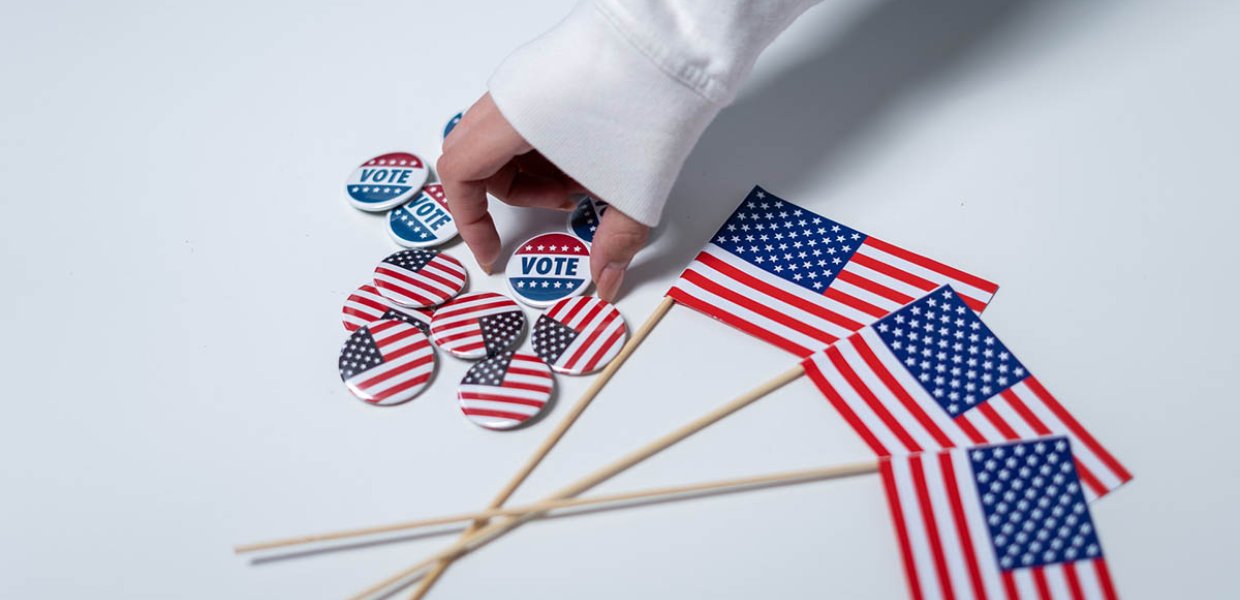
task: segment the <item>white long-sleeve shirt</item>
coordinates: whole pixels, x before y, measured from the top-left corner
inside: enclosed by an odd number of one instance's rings
[[[795,19],[818,0],[584,0],[555,28],[512,53],[493,75],[488,85],[496,105],[519,133],[553,163],[599,197],[645,225],[656,226],[672,186],[686,158],[708,124],[731,101],[762,50]]]

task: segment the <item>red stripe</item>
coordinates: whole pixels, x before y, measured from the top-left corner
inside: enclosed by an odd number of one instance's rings
[[[381,339],[374,335],[375,329],[370,330],[380,352],[386,359],[388,355],[384,353],[384,349],[396,343],[404,340],[412,336],[421,334],[420,330],[415,327],[406,324],[407,327]],[[410,346],[418,345],[415,343]]]
[[[807,358],[802,364],[811,380],[841,415],[879,457],[892,455],[842,398],[821,372],[815,360]]]
[[[444,319],[464,314],[464,318],[473,318],[474,313],[480,312],[496,308],[509,307],[513,302],[505,298],[499,298],[480,305],[470,303],[474,299],[470,299],[460,305],[450,305],[440,309],[435,316]]]
[[[462,408],[463,413],[470,416],[487,416],[511,419],[522,422],[528,419],[528,415],[503,411],[486,409]]]
[[[400,326],[405,324],[397,320],[385,320],[369,327],[369,331],[371,332],[373,338],[378,339],[378,334],[391,328]]]
[[[855,253],[849,262],[854,262],[918,288],[924,291],[930,291],[941,285],[918,276],[895,267],[887,263],[859,253]]]
[[[1074,462],[1080,479],[1099,497],[1104,496],[1109,490],[1097,477],[1080,459],[1074,457]]]
[[[360,388],[370,390],[368,389],[395,377],[407,374],[408,372],[433,361],[434,357],[434,353],[429,353],[424,356],[418,358],[408,363],[381,373],[356,384]]]
[[[476,337],[481,338],[480,326],[475,325],[472,330],[466,330],[461,332],[450,334],[437,333],[442,331],[442,328],[437,331],[432,328],[432,333],[436,333],[435,338],[436,342],[441,345],[463,339],[467,339]]]
[[[412,290],[383,281],[376,281],[376,285],[379,289],[386,290],[411,299],[416,303],[425,304],[434,303],[436,299],[424,296]]]
[[[821,342],[825,345],[832,343],[838,339],[834,335],[809,326],[799,320],[764,303],[727,288],[705,276],[691,270],[686,270],[681,277],[701,288],[705,291],[756,313],[762,317],[805,335]],[[777,292],[781,295],[786,296],[783,292]]]
[[[905,447],[909,452],[918,452],[923,451],[921,447],[891,414],[859,377],[844,358],[837,348],[833,346],[827,350],[827,355],[837,370],[854,390],[860,395],[870,408]]]
[[[539,408],[544,406],[545,402],[514,397],[497,394],[460,391],[459,398],[467,400],[477,400],[501,402],[529,406]]]
[[[618,312],[610,312],[587,337],[578,347],[571,358],[565,363],[565,367],[571,369],[578,361],[582,359],[586,352],[594,341],[602,334],[605,328],[619,317]],[[597,311],[593,309],[583,324],[589,324],[589,320],[593,318]],[[601,308],[601,303],[596,305],[596,308]]]
[[[1052,600],[1051,594],[1044,570],[1044,567],[1039,566],[1031,569],[1032,577],[1040,600]]]
[[[877,318],[881,318],[886,316],[891,312],[887,309],[883,308],[874,305],[852,296],[833,287],[829,287],[824,294],[824,296],[842,304],[848,306]]]
[[[953,443],[909,394],[907,390],[895,379],[878,358],[861,335],[856,335],[849,338],[852,345],[869,367],[871,371],[875,373],[888,389],[913,416],[925,431],[943,448],[955,447]]]
[[[450,297],[446,293],[423,282],[414,279],[402,273],[386,268],[381,268],[382,271],[394,278],[413,287],[413,289],[401,287],[394,287],[390,283],[382,281],[375,281],[376,285],[381,288],[395,289],[410,296],[416,296],[419,291],[429,294],[435,298],[445,298]]]
[[[1073,600],[1084,600],[1085,596],[1084,591],[1080,583],[1078,575],[1076,571],[1074,562],[1064,562],[1062,566],[1067,584],[1069,588]]]
[[[926,257],[909,251],[873,237],[867,237],[862,245],[868,245],[887,253],[936,272],[991,294],[997,293],[998,285],[989,281]]]
[[[417,377],[410,379],[388,389],[378,393],[372,393],[372,398],[367,402],[375,403],[379,403],[390,397],[403,392],[411,388],[422,384],[429,380],[431,376],[430,371]]]
[[[385,362],[390,362],[412,353],[426,351],[433,355],[429,348],[429,343],[424,340],[404,347],[387,354],[383,357]]]
[[[501,387],[509,389],[542,392],[550,392],[552,388],[548,385],[541,385],[529,383],[504,381]]]
[[[584,368],[584,372],[590,372],[596,369],[598,364],[607,353],[625,335],[625,329],[623,326],[616,329],[610,337],[601,345],[599,351],[593,355]]]
[[[903,512],[889,459],[882,459],[880,463],[880,470],[892,519],[897,531],[900,548],[903,559],[905,575],[908,583],[911,597],[915,600],[919,600],[923,597],[909,540],[909,535],[905,525]]]
[[[925,478],[925,474],[922,469],[921,455],[912,455],[908,458],[910,465],[910,469],[921,513],[923,523],[933,558],[943,598],[950,599],[955,597],[949,573],[943,546],[940,538],[939,531]]]
[[[837,275],[837,279],[853,285],[901,305],[908,304],[917,298],[912,297],[878,283],[848,270],[847,266]]]
[[[1083,427],[1058,402],[1040,383],[1032,374],[1023,381],[1055,416],[1068,427],[1071,432],[1119,478],[1122,483],[1132,479],[1131,473],[1116,459]]]
[[[766,341],[797,356],[805,356],[811,354],[810,350],[760,327],[729,313],[723,311],[713,304],[698,299],[673,286],[666,295],[688,307],[719,320],[753,336]]]
[[[1117,600],[1117,593],[1104,558],[1093,559],[1093,564],[1103,595],[1106,600]]]
[[[388,307],[383,304],[368,297],[357,295],[353,295],[346,301],[351,301],[355,303],[364,305],[377,311],[381,314],[386,311]],[[377,289],[375,293],[377,294]]]
[[[1009,404],[1025,421],[1038,435],[1043,436],[1050,435],[1052,432],[1028,407],[1010,387],[1002,392],[1002,396]]]
[[[1008,440],[1014,440],[1019,438],[1018,434],[1009,426],[987,401],[979,405],[978,409],[995,428]]]
[[[944,477],[944,483],[956,528],[956,531],[968,569],[971,583],[975,598],[982,600],[987,598],[985,588],[965,515],[958,482],[950,453],[942,452],[939,456],[939,461]]]
[[[1019,591],[1015,581],[1014,574],[1010,571],[1004,571],[1002,574],[1004,586],[1007,596],[1010,600],[1018,600],[1020,597]]]
[[[696,260],[735,280],[768,296],[772,296],[809,313],[853,331],[860,329],[863,325],[836,313],[818,304],[787,293],[782,290],[748,274],[714,256],[704,252],[699,254]]]
[[[590,324],[591,320],[595,318],[598,313],[604,309],[604,306],[602,302],[588,303],[590,308],[585,317],[580,320],[579,328],[574,328],[579,334],[587,326]],[[572,317],[571,313],[568,318],[565,318],[562,322],[566,324]],[[584,302],[579,304],[579,306],[588,304]],[[574,314],[580,311],[574,310],[573,313]]]
[[[547,313],[549,318],[562,322],[568,320],[579,311],[587,300],[587,298],[573,298],[566,302],[555,306],[555,311]]]
[[[550,380],[551,376],[546,371],[536,368],[527,369],[527,368],[516,367],[509,365],[508,374],[534,376],[544,378]]]
[[[987,440],[976,428],[966,414],[961,414],[952,420],[969,438],[975,444],[984,444]]]

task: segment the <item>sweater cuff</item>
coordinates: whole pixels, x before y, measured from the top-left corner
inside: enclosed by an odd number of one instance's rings
[[[488,82],[493,101],[517,132],[550,161],[602,200],[649,227],[657,225],[668,194],[687,156],[705,129],[721,108],[663,70],[625,34],[620,26],[593,3],[583,2],[558,26],[514,52],[504,61]]]

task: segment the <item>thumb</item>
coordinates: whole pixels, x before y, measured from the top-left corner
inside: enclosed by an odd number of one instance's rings
[[[596,284],[598,296],[608,302],[614,301],[626,271],[635,254],[644,246],[649,236],[649,227],[625,215],[614,207],[609,207],[601,216],[599,226],[592,241],[590,261],[592,276]]]

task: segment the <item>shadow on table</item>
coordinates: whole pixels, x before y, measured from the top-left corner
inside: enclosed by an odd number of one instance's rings
[[[689,157],[673,191],[661,227],[655,235],[671,239],[660,260],[639,260],[629,272],[626,288],[650,280],[668,280],[678,274],[755,183],[796,201],[805,173],[829,171],[881,118],[884,112],[919,86],[946,73],[949,67],[978,50],[984,42],[1000,37],[1004,28],[1022,17],[1030,0],[946,0],[939,2],[889,0],[876,6],[850,29],[837,36],[827,36],[804,59],[777,74],[768,85],[750,91],[720,113]]]

